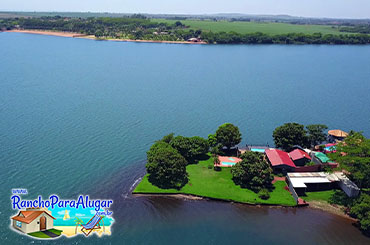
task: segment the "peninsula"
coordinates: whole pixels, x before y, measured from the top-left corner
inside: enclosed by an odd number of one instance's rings
[[[366,223],[370,217],[363,214],[367,210],[360,207],[369,203],[370,197],[367,193],[369,184],[367,175],[356,175],[365,168],[369,169],[369,156],[361,153],[370,150],[370,140],[365,138],[359,133],[353,132],[347,133],[340,130],[330,130],[326,133],[327,126],[319,124],[304,126],[297,123],[287,123],[275,129],[273,135],[276,148],[265,146],[248,146],[244,148],[236,147],[241,141],[240,129],[233,124],[227,123],[220,126],[214,134],[210,134],[207,140],[197,136],[193,137],[176,136],[170,134],[155,142],[147,153],[147,173],[132,193],[138,195],[187,195],[191,198],[203,198],[258,205],[266,205],[291,207],[296,206],[307,206],[311,203],[316,208],[342,215],[346,212],[357,221],[364,232],[369,232]],[[354,158],[364,163],[360,166],[351,164]]]

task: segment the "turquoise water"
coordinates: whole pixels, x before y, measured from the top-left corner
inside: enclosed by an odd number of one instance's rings
[[[233,162],[222,162],[221,161],[222,165],[226,165],[231,166],[237,164]]]
[[[251,151],[263,153],[265,152],[265,149],[262,149],[252,148]]]
[[[205,137],[216,130],[219,125],[228,122],[238,125],[243,136],[242,144],[272,144],[272,130],[283,123],[294,121],[304,124],[323,123],[332,128],[346,130],[361,130],[370,138],[370,61],[370,46],[308,46],[178,45],[111,42],[10,33],[0,33],[0,191],[1,197],[0,208],[0,241],[11,244],[28,243],[32,240],[11,231],[9,217],[15,213],[10,206],[11,188],[27,188],[29,193],[25,198],[32,199],[40,195],[45,198],[54,193],[65,199],[75,199],[81,194],[88,194],[93,198],[113,199],[114,222],[112,236],[99,239],[94,236],[87,240],[83,237],[61,239],[57,242],[92,244],[96,243],[159,244],[187,243],[208,244],[250,243],[257,244],[267,243],[334,244],[358,244],[369,242],[348,220],[311,209],[259,208],[225,203],[201,201],[189,201],[160,197],[132,197],[129,193],[144,173],[146,152],[154,141],[171,132],[188,136],[199,135]],[[226,91],[234,95],[222,100]]]
[[[234,158],[228,158],[229,160],[234,161]]]

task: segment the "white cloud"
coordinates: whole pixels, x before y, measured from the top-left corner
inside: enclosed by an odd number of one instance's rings
[[[65,213],[65,211],[58,211],[57,214],[60,215],[64,215]]]
[[[74,215],[77,217],[85,217],[86,215],[85,214],[77,213]]]

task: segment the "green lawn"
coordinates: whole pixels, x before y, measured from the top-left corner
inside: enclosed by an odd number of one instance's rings
[[[28,233],[28,235],[39,238],[50,238],[50,237],[42,232],[34,232],[32,233]]]
[[[53,228],[54,229],[50,229],[49,231],[59,236],[60,236],[63,231],[62,230],[58,230]]]
[[[327,191],[310,192],[306,192],[306,196],[302,197],[305,201],[324,201],[328,202],[331,196],[334,194],[335,190],[329,190]]]
[[[236,22],[220,21],[196,20],[181,20],[182,23],[189,27],[193,29],[200,29],[205,31],[222,32],[220,31],[230,32],[232,31],[244,34],[249,33],[261,32],[268,34],[279,34],[296,33],[300,33],[311,34],[319,32],[323,34],[346,34],[342,32],[339,32],[338,28],[332,28],[332,26],[326,25],[300,25],[284,23],[246,22],[234,21]],[[167,23],[172,24],[176,22],[176,20],[158,19],[153,19],[153,21]]]
[[[232,180],[231,169],[229,168],[222,168],[222,171],[215,171],[213,169],[208,169],[209,164],[213,166],[213,161],[212,158],[202,161],[197,164],[189,165],[187,167],[187,171],[189,175],[189,181],[181,190],[171,189],[161,189],[151,184],[146,175],[141,182],[132,193],[160,193],[167,194],[165,193],[178,194],[191,194],[199,196],[214,198],[253,204],[265,204],[289,206],[295,206],[296,202],[288,191],[283,188],[287,185],[284,181],[279,181],[274,184],[275,188],[270,194],[270,198],[267,200],[260,199],[257,194],[250,190],[241,188],[240,186],[236,186]]]

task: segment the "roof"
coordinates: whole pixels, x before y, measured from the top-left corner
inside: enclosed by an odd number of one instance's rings
[[[322,172],[309,172],[305,173],[288,173],[288,176],[289,180],[294,188],[303,188],[307,187],[306,184],[315,183],[330,183],[332,182],[328,179],[326,174]]]
[[[293,161],[304,158],[306,158],[310,160],[311,160],[311,158],[308,153],[299,149],[294,149],[296,150],[291,151],[289,154]]]
[[[335,130],[330,130],[329,129],[328,134],[336,137],[347,137],[348,135],[349,134],[341,130],[337,129]]]
[[[266,149],[265,152],[272,166],[286,165],[294,168],[296,167],[295,165],[289,156],[289,154],[288,153],[278,149]]]
[[[329,159],[331,158],[327,157],[327,155],[321,152],[316,152],[318,153],[315,153],[316,158],[318,158],[322,163],[326,163],[327,162],[331,160]]]
[[[45,213],[51,217],[51,218],[55,219],[57,218],[55,218],[47,212],[45,211],[20,211],[18,214],[18,215],[12,217],[13,220],[16,220],[25,223],[29,224],[30,223],[35,219],[41,215],[43,213]],[[20,216],[21,214],[25,217]]]

